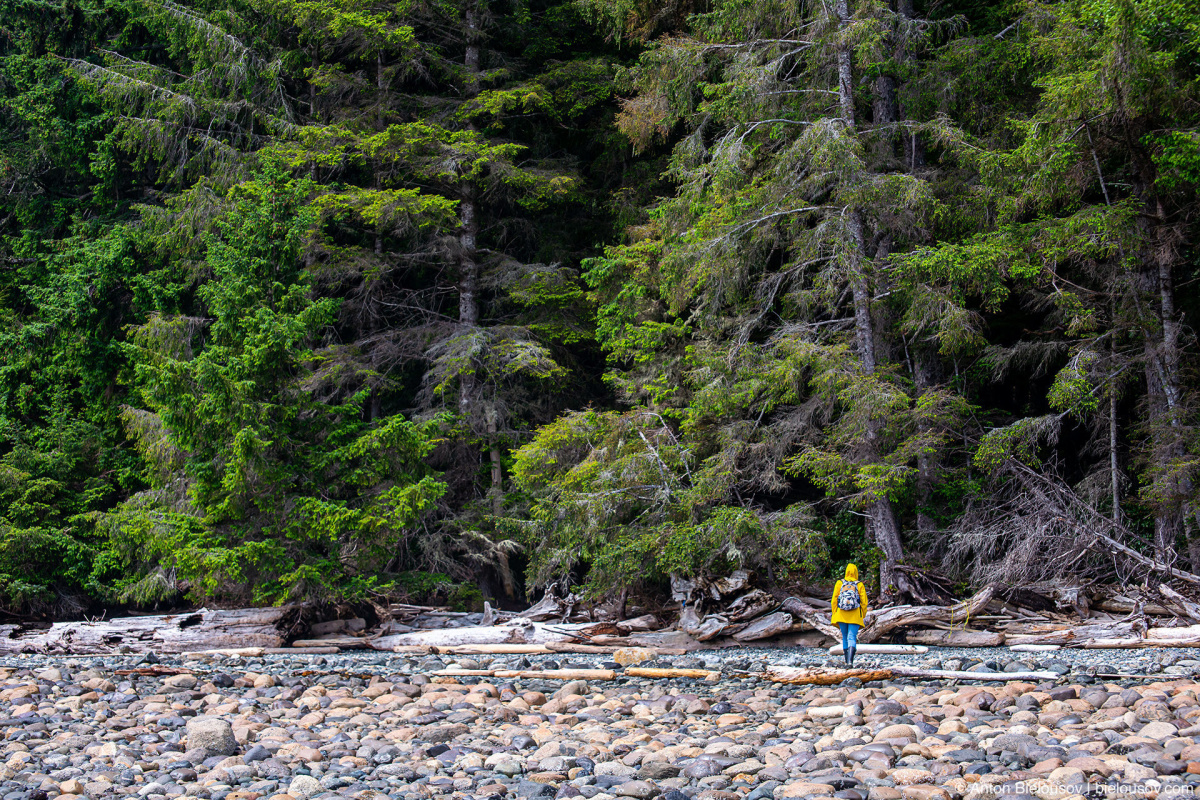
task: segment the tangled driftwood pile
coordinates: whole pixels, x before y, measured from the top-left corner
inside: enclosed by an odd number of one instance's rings
[[[301,607],[212,611],[76,622],[0,626],[0,652],[83,653],[252,649],[256,651],[303,648],[311,652],[363,649],[409,652],[536,653],[564,652],[609,653],[628,647],[649,648],[660,654],[758,642],[814,646],[837,643],[840,634],[829,622],[829,600],[823,597],[778,597],[751,585],[749,573],[740,571],[716,581],[673,580],[674,611],[623,617],[627,598],[585,610],[578,596],[552,587],[537,604],[518,614],[486,608],[482,613],[455,612],[443,607],[396,604],[379,610],[380,622],[371,626],[362,618],[307,622]],[[871,609],[858,640],[865,645],[887,641],[929,646],[988,647],[1007,645],[1023,649],[1177,647],[1200,647],[1200,604],[1166,583],[1141,589],[1063,585],[1014,589],[987,587],[959,602],[904,604]]]

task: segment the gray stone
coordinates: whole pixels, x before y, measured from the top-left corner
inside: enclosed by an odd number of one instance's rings
[[[470,729],[466,724],[458,723],[431,727],[421,732],[417,738],[422,741],[433,743],[438,743],[450,741],[459,736],[469,733]]]
[[[202,748],[211,754],[228,756],[235,754],[238,750],[238,745],[230,724],[224,720],[213,717],[195,717],[186,724],[186,731],[189,748]]]
[[[648,800],[660,793],[658,788],[646,781],[638,780],[626,782],[616,787],[616,795],[618,796],[635,798],[635,800]]]
[[[307,800],[322,792],[322,787],[318,780],[310,776],[304,775],[300,775],[295,777],[291,782],[286,793],[299,800]]]

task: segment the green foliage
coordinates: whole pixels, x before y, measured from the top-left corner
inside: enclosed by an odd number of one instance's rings
[[[129,347],[146,412],[126,411],[126,423],[156,476],[152,490],[129,501],[109,517],[115,544],[138,568],[147,556],[193,583],[193,595],[275,602],[297,597],[338,596],[343,581],[382,568],[416,523],[433,508],[445,489],[421,463],[436,444],[436,428],[411,422],[398,415],[370,424],[361,419],[360,397],[342,405],[321,401],[302,385],[305,364],[315,358],[311,345],[334,319],[334,302],[311,298],[299,251],[319,217],[309,199],[315,187],[270,171],[230,189],[228,215],[218,219],[207,242],[205,264],[213,277],[196,293],[209,318],[155,317],[137,330]]]
[[[0,606],[26,611],[79,613],[87,602],[145,607],[191,601],[367,600],[389,593],[477,608],[484,594],[522,583],[512,566],[528,562],[530,590],[553,580],[581,581],[592,594],[750,568],[767,583],[830,577],[849,559],[868,577],[887,559],[866,532],[894,514],[906,547],[940,553],[982,509],[1008,502],[1003,477],[1015,462],[1068,480],[1088,503],[1156,531],[1159,555],[1184,544],[1200,503],[1200,416],[1195,339],[1200,102],[1200,12],[1173,0],[919,4],[913,20],[901,5],[851,0],[846,20],[829,4],[719,0],[705,4],[538,0],[535,4],[298,0],[188,5],[156,0],[47,0],[0,7],[0,489]],[[837,68],[849,58],[851,94],[842,97]]]

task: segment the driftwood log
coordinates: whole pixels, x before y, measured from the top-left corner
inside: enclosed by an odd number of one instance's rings
[[[714,681],[720,678],[720,671],[688,669],[629,667],[622,672],[609,669],[514,670],[482,670],[448,669],[436,671],[434,675],[443,678],[472,677],[488,677],[556,680],[613,680],[620,675],[631,677],[662,679],[695,678]]]
[[[773,682],[796,685],[835,685],[852,678],[856,678],[864,682],[890,679],[894,673],[887,669],[856,669],[840,670],[824,668],[806,668],[770,666],[764,674],[765,678]]]
[[[1006,636],[1003,632],[954,630],[930,630],[909,631],[906,636],[909,643],[932,646],[955,647],[995,647],[1003,645]]]
[[[805,668],[781,666],[769,666],[763,677],[774,682],[792,684],[832,685],[851,678],[857,678],[863,681],[886,680],[898,677],[907,677],[921,679],[949,679],[995,681],[1039,681],[1054,680],[1059,677],[1057,673],[1046,671],[1037,671],[1005,673],[937,670],[898,666],[869,670],[861,669]]]
[[[861,655],[874,654],[892,654],[905,655],[924,654],[928,652],[928,647],[911,644],[863,644],[856,647],[856,653]],[[840,643],[828,648],[828,652],[832,655],[842,655],[844,651]]]
[[[299,613],[295,606],[257,609],[229,610],[200,610],[193,613],[116,618],[110,620],[58,623],[45,627],[14,625],[0,625],[0,654],[28,653],[64,653],[97,654],[117,652],[153,652],[168,653],[254,647],[274,648],[284,646],[287,624]]]
[[[562,624],[553,626],[521,619],[508,624],[488,627],[471,627],[447,628],[376,637],[365,641],[371,649],[396,652],[395,648],[413,646],[446,648],[464,646],[527,644],[567,643],[579,637],[572,635],[589,627],[589,624]]]
[[[986,587],[969,598],[948,606],[925,605],[921,606],[903,605],[868,611],[863,629],[858,633],[858,640],[864,644],[878,641],[898,629],[941,623],[964,625],[991,601],[994,595],[994,587]],[[841,640],[840,630],[830,622],[830,607],[814,608],[796,597],[791,597],[782,602],[782,610],[836,640]]]
[[[934,622],[964,625],[990,601],[994,594],[994,588],[989,586],[967,599],[948,606],[914,606],[904,605],[869,611],[866,617],[864,627],[859,636],[859,641],[866,643],[877,641],[895,630],[903,628],[918,627]]]
[[[1143,637],[1147,630],[1143,620],[1136,620],[1093,624],[1081,624],[1043,633],[1008,635],[1005,640],[1011,645],[1030,644],[1081,645],[1089,640],[1110,639],[1127,639]],[[1189,629],[1172,629],[1184,633]]]
[[[793,629],[794,623],[792,615],[785,611],[779,611],[760,617],[747,625],[732,635],[735,640],[740,642],[761,640],[789,632]]]
[[[1158,587],[1159,593],[1162,597],[1164,606],[1176,615],[1200,623],[1200,604],[1195,603],[1168,585],[1163,584]]]

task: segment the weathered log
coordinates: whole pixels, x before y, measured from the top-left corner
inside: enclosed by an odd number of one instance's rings
[[[815,608],[795,597],[790,597],[781,602],[782,610],[793,616],[797,621],[801,621],[824,634],[839,641],[841,637],[840,630],[830,622],[830,611],[826,608]]]
[[[570,643],[549,642],[544,645],[550,652],[581,654],[610,654],[615,652],[619,648],[612,646],[589,645]]]
[[[778,606],[778,601],[768,593],[759,589],[754,589],[739,597],[729,604],[725,610],[725,614],[731,622],[749,621]]]
[[[695,678],[712,681],[718,680],[721,675],[720,671],[698,669],[668,668],[627,667],[623,674],[627,676],[660,679],[683,678]]]
[[[267,652],[268,648],[254,647],[248,647],[244,648],[218,648],[199,651],[194,651],[199,655],[233,656],[246,657],[259,657],[263,655]],[[286,650],[286,652],[294,652],[289,648],[269,648],[271,649]],[[337,648],[330,648],[331,651],[336,652]]]
[[[1117,595],[1100,600],[1093,604],[1093,608],[1100,611],[1123,615],[1138,612],[1156,616],[1170,616],[1173,612],[1163,605],[1156,603],[1143,602],[1120,595]]]
[[[825,668],[807,668],[776,666],[769,666],[764,674],[765,678],[773,682],[794,685],[835,685],[852,678],[856,678],[864,682],[890,679],[893,673],[887,669],[850,669],[846,670]]]
[[[58,653],[162,652],[173,653],[227,648],[278,647],[284,644],[286,626],[298,610],[293,606],[234,610],[200,610],[192,613],[116,618],[102,621],[56,623],[48,627],[0,625],[0,654],[25,652]]]
[[[1191,636],[1191,637],[1168,639],[1153,639],[1138,637],[1116,638],[1098,638],[1085,640],[1080,645],[1085,649],[1114,649],[1161,648],[1165,647],[1184,648],[1200,647],[1200,636]]]
[[[654,615],[648,614],[634,618],[620,621],[615,623],[618,630],[624,633],[650,631],[655,629],[658,625],[658,621]]]
[[[1163,584],[1158,587],[1159,594],[1163,597],[1163,605],[1178,616],[1200,622],[1200,604],[1195,603],[1168,585]]]
[[[941,622],[963,625],[992,599],[995,589],[990,586],[981,590],[971,597],[949,606],[897,606],[869,611],[866,616],[864,628],[859,634],[859,641],[866,643],[877,641],[898,628],[914,627],[933,622]]]
[[[923,679],[949,679],[995,681],[1032,681],[1053,680],[1059,677],[1057,673],[1036,671],[1012,673],[1003,673],[936,670],[897,666],[872,670],[858,669],[804,668],[772,665],[762,676],[773,682],[791,684],[832,685],[851,678],[857,678],[862,681],[887,680],[896,677],[907,677]]]
[[[928,653],[928,647],[914,644],[863,644],[856,647],[856,654],[923,654]],[[844,651],[840,644],[836,644],[827,650],[832,655],[842,655]]]
[[[730,576],[712,581],[712,588],[718,596],[713,598],[716,599],[740,592],[746,588],[749,584],[750,574],[745,570],[736,570]]]
[[[402,646],[395,648],[394,652],[421,652],[439,655],[545,655],[554,652],[545,644],[486,644],[446,646],[428,646],[412,649]]]
[[[1005,634],[1000,632],[955,630],[918,630],[907,632],[906,637],[909,642],[915,644],[950,647],[994,647],[1002,645],[1005,640]]]
[[[469,670],[446,669],[431,673],[437,676],[450,678],[457,677],[485,677],[560,680],[566,681],[577,680],[614,680],[617,674],[616,670],[604,669],[571,669],[549,670]]]
[[[542,598],[530,608],[520,612],[518,616],[535,621],[544,621],[552,619],[563,619],[569,614],[571,603],[568,602],[569,597],[560,597],[557,583],[553,583],[547,586]]]
[[[1145,633],[1145,625],[1139,620],[1123,622],[1074,626],[1063,630],[1029,635],[1008,635],[1006,641],[1010,644],[1044,644],[1077,645],[1091,640],[1108,639],[1128,639],[1140,636]]]
[[[941,670],[925,669],[901,666],[890,667],[894,675],[900,677],[931,679],[949,679],[999,681],[1040,681],[1055,680],[1060,677],[1057,673],[1050,671],[1034,671],[1003,673]]]
[[[689,650],[698,648],[700,643],[682,631],[664,630],[630,634],[628,640],[630,645],[660,649],[665,648]]]
[[[393,652],[396,646],[424,646],[451,647],[467,645],[538,644],[570,641],[578,630],[589,627],[589,624],[566,624],[553,626],[522,620],[515,620],[511,623],[487,628],[481,627],[452,628],[420,631],[402,634],[378,637],[366,640],[368,648]]]
[[[1016,652],[1051,652],[1059,650],[1062,646],[1055,644],[1017,644],[1008,646],[1010,650]]]
[[[368,644],[366,638],[347,636],[334,636],[316,639],[299,639],[292,642],[292,646],[296,648],[331,647],[339,650],[360,649],[368,649]]]
[[[710,615],[701,619],[695,607],[690,605],[683,609],[677,626],[680,630],[699,641],[708,641],[718,636],[728,628],[730,622],[722,615]]]
[[[738,632],[733,634],[733,638],[740,642],[760,640],[788,632],[793,628],[793,618],[789,613],[780,611],[772,613],[755,620]]]
[[[709,615],[703,620],[695,631],[686,631],[697,640],[702,642],[709,641],[721,635],[728,628],[729,624],[727,619],[719,615]]]

